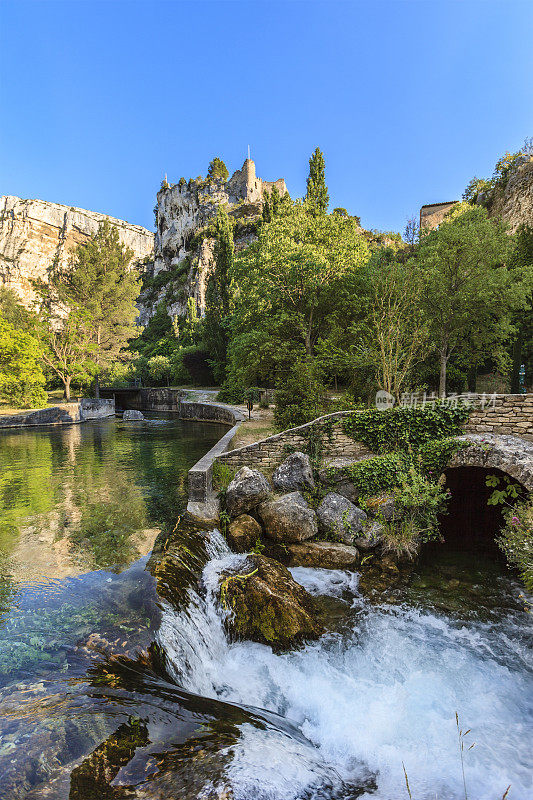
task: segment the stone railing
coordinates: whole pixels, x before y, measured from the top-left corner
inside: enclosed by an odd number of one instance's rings
[[[220,462],[232,467],[251,466],[253,465],[268,471],[274,469],[291,451],[306,449],[312,437],[320,433],[324,458],[344,457],[355,459],[371,455],[371,451],[365,446],[346,435],[342,429],[342,419],[354,412],[337,412],[319,418],[309,423],[282,432],[255,443],[223,453],[217,458]]]
[[[313,428],[325,429],[330,431],[328,435],[322,437],[324,449],[323,454],[324,458],[346,457],[356,459],[371,455],[370,451],[362,444],[354,441],[342,431],[342,418],[354,412],[340,412],[327,415],[307,424],[288,430],[253,444],[225,452],[217,458],[220,462],[235,468],[254,465],[267,471],[275,468],[287,454],[289,450],[302,449],[307,446]],[[465,428],[467,433],[481,433],[518,436],[533,442],[533,394],[521,395],[477,395],[469,394],[455,397],[450,401],[456,403],[469,402],[473,408]]]

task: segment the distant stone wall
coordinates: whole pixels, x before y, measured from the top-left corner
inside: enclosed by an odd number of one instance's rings
[[[21,413],[13,415],[0,415],[0,429],[6,428],[48,425],[71,424],[113,416],[115,412],[114,399],[103,399],[99,400],[83,398],[79,402],[69,403]]]
[[[449,201],[449,202],[430,204],[422,206],[420,210],[420,230],[430,230],[436,228],[443,220],[446,214],[458,201]]]
[[[510,435],[519,436],[529,441],[533,441],[533,394],[502,394],[482,396],[476,395],[474,399],[476,406],[472,412],[466,426],[466,433],[490,433],[498,435]]]

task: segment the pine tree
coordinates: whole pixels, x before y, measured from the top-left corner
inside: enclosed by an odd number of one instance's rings
[[[224,180],[228,180],[229,172],[224,162],[220,158],[216,157],[210,162],[208,169],[207,178],[220,178]]]
[[[306,199],[318,212],[326,212],[329,202],[329,196],[325,180],[325,163],[322,151],[317,147],[309,160],[309,175],[307,181],[307,188]]]

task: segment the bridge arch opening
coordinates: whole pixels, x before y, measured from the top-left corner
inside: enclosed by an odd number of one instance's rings
[[[501,505],[489,505],[488,501],[494,489],[486,485],[486,476],[493,475],[503,478],[507,475],[501,469],[476,466],[459,466],[449,468],[445,471],[446,485],[451,493],[447,508],[449,512],[440,518],[440,530],[445,544],[455,549],[476,552],[482,551],[495,556],[500,553],[496,540],[504,523],[503,512],[505,507]],[[509,475],[513,483],[519,485],[525,495],[527,490]]]

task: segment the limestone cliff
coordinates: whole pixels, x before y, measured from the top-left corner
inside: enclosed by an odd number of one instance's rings
[[[15,290],[25,304],[29,306],[34,296],[30,281],[37,278],[46,280],[49,268],[57,257],[62,265],[67,263],[72,248],[95,233],[102,221],[107,220],[117,228],[121,242],[133,250],[135,260],[141,260],[152,255],[154,244],[154,234],[142,227],[99,213],[39,200],[23,199],[13,196],[1,196],[0,201],[0,283]]]
[[[283,178],[272,183],[256,177],[254,161],[246,159],[241,170],[237,170],[227,182],[218,178],[184,181],[171,185],[164,182],[157,196],[155,241],[153,266],[147,269],[140,300],[141,322],[146,324],[160,302],[164,302],[169,315],[183,315],[186,311],[188,297],[194,297],[199,315],[205,313],[205,295],[208,277],[214,266],[214,240],[209,235],[209,224],[215,216],[220,205],[224,205],[235,222],[234,235],[236,251],[245,246],[255,237],[257,221],[261,213],[265,193],[270,193],[275,186],[282,197],[287,191]]]
[[[513,233],[521,223],[533,225],[533,156],[528,157],[524,157],[522,162],[511,172],[505,184],[494,189],[483,204],[487,204],[490,217],[499,217],[508,224]]]

